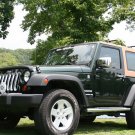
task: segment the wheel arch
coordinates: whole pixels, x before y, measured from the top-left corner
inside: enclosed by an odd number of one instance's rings
[[[28,86],[36,86],[48,88],[48,92],[49,90],[60,89],[64,89],[70,91],[76,98],[80,106],[84,106],[85,107],[89,105],[88,102],[87,98],[85,94],[83,86],[81,82],[77,77],[69,75],[53,74],[39,74],[37,75],[38,74],[32,76],[32,77],[29,81],[27,85]],[[47,84],[44,83],[45,78],[46,79],[48,80]]]
[[[87,106],[88,105],[85,95],[82,91],[81,87],[80,86],[77,82],[68,80],[64,81],[66,80],[53,80],[49,82],[49,88],[54,89],[64,89],[70,91],[76,98],[79,104],[79,105],[83,106]]]

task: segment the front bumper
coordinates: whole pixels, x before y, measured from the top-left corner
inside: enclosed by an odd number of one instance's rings
[[[43,97],[43,94],[28,94],[14,93],[10,93],[8,94],[4,94],[0,95],[0,108],[5,107],[21,107],[19,108],[23,107],[27,108],[38,107],[36,106],[40,105],[41,101]]]

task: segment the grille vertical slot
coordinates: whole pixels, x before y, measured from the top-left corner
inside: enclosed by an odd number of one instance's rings
[[[1,85],[0,90],[1,93],[6,92],[16,92],[18,88],[19,82],[20,82],[19,79],[20,73],[18,72],[13,72],[15,73],[10,73],[0,74],[0,87]]]

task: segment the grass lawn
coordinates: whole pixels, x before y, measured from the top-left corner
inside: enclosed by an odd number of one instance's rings
[[[74,135],[135,135],[135,130],[129,130],[126,125],[126,122],[124,118],[118,118],[114,119],[96,119],[93,124],[89,125],[88,124],[84,125],[79,125],[78,129],[77,130]],[[21,120],[16,128],[12,130],[0,130],[0,135],[37,135],[35,130],[33,121],[31,121],[26,118],[27,119],[21,119]]]

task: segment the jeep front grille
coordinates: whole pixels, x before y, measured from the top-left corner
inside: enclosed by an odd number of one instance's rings
[[[19,83],[20,73],[18,72],[14,73],[10,73],[0,74],[0,92],[3,93],[12,92],[16,92],[17,91],[19,87]]]

